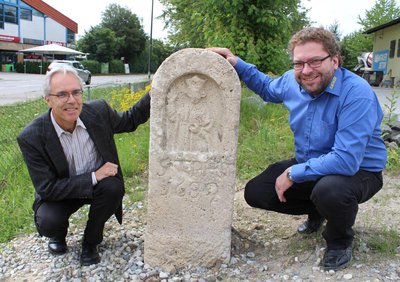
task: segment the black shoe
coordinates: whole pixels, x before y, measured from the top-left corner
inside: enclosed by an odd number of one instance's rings
[[[65,239],[66,238],[61,239],[53,237],[49,240],[48,244],[48,248],[50,252],[50,253],[58,255],[66,253],[67,249],[67,245]]]
[[[337,270],[342,269],[348,266],[352,259],[352,246],[350,246],[345,249],[337,250],[333,250],[327,249],[325,252],[323,259],[323,266],[325,270]]]
[[[315,220],[311,220],[309,217],[305,222],[299,225],[297,231],[301,234],[310,234],[315,232],[319,230],[322,225],[325,219],[321,218]]]
[[[99,254],[97,250],[97,245],[87,244],[89,243],[84,242],[82,245],[82,251],[80,261],[82,266],[88,266],[94,264],[96,264],[100,262],[100,258]]]

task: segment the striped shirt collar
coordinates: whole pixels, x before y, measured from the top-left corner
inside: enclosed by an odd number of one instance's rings
[[[60,137],[63,133],[67,133],[67,131],[66,131],[59,126],[54,117],[53,110],[51,110],[51,120],[54,127],[56,131],[58,137]],[[81,117],[78,117],[76,125],[77,127],[79,126],[85,129],[86,129],[86,127],[80,118]]]

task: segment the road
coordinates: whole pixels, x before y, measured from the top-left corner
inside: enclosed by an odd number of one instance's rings
[[[0,72],[0,105],[5,105],[24,101],[42,96],[42,88],[45,75]],[[97,76],[93,76],[91,87],[97,87],[103,85],[130,83],[147,80],[148,76],[144,74],[142,75],[117,75]],[[392,88],[372,87],[377,95],[382,107],[385,112],[386,110],[385,106],[390,104],[386,97],[390,97],[394,90]],[[400,90],[396,89],[397,97],[397,102],[395,110],[395,113],[400,116]]]
[[[0,105],[6,105],[24,101],[40,97],[43,95],[43,90],[44,75],[34,74],[24,74],[18,73],[0,72]],[[97,76],[93,76],[90,87],[98,87],[104,85],[139,82],[147,80],[149,76],[142,74],[144,75],[117,75]]]

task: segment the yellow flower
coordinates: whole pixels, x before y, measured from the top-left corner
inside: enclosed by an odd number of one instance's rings
[[[144,89],[134,92],[127,88],[124,88],[117,91],[118,90],[113,90],[112,92],[111,99],[110,103],[112,107],[120,111],[125,111],[132,107],[141,97],[151,89],[151,84],[149,84]]]

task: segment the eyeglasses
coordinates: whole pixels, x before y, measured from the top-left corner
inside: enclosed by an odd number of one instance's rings
[[[309,64],[307,65],[311,68],[316,68],[320,67],[323,61],[330,57],[330,55],[325,56],[327,57],[321,58],[315,58],[310,60],[306,62],[299,61],[297,62],[293,62],[293,68],[296,70],[301,70],[304,68],[305,64]]]
[[[55,94],[47,94],[50,96],[54,96],[58,98],[59,100],[64,102],[68,101],[69,97],[71,96],[75,99],[80,99],[82,98],[83,90],[81,89],[75,89],[70,92],[62,91]]]

